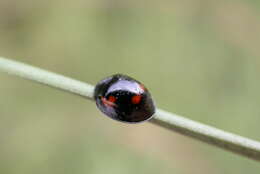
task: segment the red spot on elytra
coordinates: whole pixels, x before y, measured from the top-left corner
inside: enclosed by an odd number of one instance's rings
[[[132,97],[131,100],[132,104],[139,104],[141,101],[142,96],[140,95],[136,95]]]
[[[104,105],[112,107],[115,107],[117,105],[114,103],[116,100],[116,98],[112,96],[110,96],[108,100],[104,97],[101,98],[101,102],[102,101]]]
[[[108,101],[114,103],[116,101],[116,97],[112,96],[109,96]]]

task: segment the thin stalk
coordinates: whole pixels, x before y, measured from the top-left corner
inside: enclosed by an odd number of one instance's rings
[[[209,144],[211,144],[223,149],[230,151],[255,160],[260,161],[260,142],[227,132],[204,124],[194,121],[172,113],[164,111],[158,108],[157,109],[155,115],[150,121],[152,123],[160,126],[174,131],[193,138]],[[85,98],[93,101],[93,92],[94,88],[92,85],[76,80],[29,65],[5,58],[0,58],[0,70],[7,73],[14,75],[56,88],[78,95],[85,97]]]

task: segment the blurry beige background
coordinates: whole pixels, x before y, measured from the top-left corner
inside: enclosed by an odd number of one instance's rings
[[[96,1],[86,0],[65,1],[57,0],[34,1],[30,0],[0,0],[0,55],[28,63],[93,84],[106,76],[116,73],[128,74],[143,82],[149,88],[159,107],[217,127],[255,139],[260,140],[259,128],[260,114],[260,3],[256,0],[239,1],[231,0],[188,0],[162,1],[128,0],[124,1],[100,0]],[[234,173],[239,174],[260,172],[260,165],[256,162],[196,141],[148,123],[132,125],[116,122],[102,115],[96,108],[94,103],[79,97],[5,74],[0,73],[0,174],[47,174],[104,174],[162,173],[189,174],[199,173],[204,174]]]

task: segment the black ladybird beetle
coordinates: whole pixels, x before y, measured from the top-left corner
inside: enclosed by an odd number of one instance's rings
[[[97,107],[105,114],[113,119],[124,122],[131,123],[136,123],[148,120],[152,117],[155,111],[155,106],[150,94],[148,90],[138,81],[128,76],[120,74],[116,74],[106,78],[102,80],[96,85],[94,93],[94,99],[95,97]]]

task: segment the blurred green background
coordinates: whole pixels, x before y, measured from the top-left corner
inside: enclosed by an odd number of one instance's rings
[[[260,48],[260,3],[256,0],[219,0],[182,0],[166,1],[128,0],[124,1],[114,0],[78,0],[72,1],[50,0],[41,1],[23,0],[0,0],[0,55],[28,63],[93,84],[106,76],[116,73],[128,74],[143,82],[149,88],[159,107],[201,122],[260,141],[259,129],[260,113]],[[132,125],[116,122],[102,115],[96,108],[94,103],[73,95],[2,73],[0,73],[1,84],[0,89],[0,174],[24,173],[29,174],[84,174],[119,174],[148,173],[203,174],[234,173],[239,174],[260,172],[259,163],[202,143],[148,123]]]

